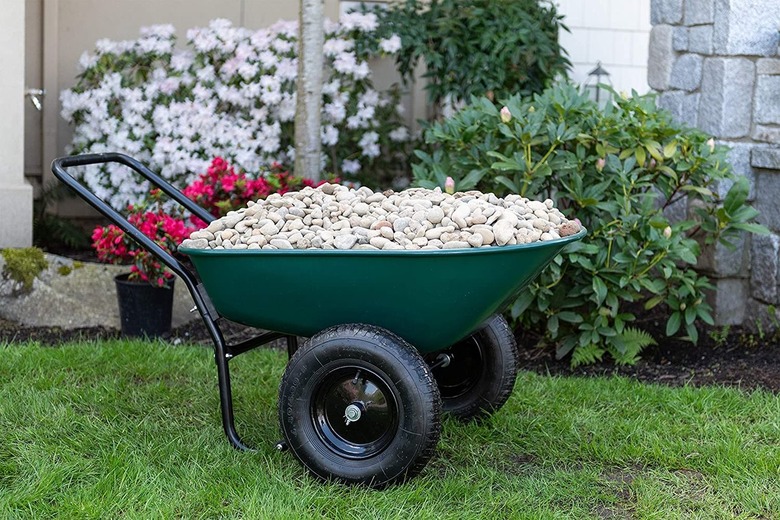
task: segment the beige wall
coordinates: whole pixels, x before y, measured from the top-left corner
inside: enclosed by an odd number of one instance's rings
[[[25,0],[3,0],[0,22],[0,62],[2,69],[0,76],[0,248],[30,246],[32,239],[32,188],[24,181],[24,90]]]

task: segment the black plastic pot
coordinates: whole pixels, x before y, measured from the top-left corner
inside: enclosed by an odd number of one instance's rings
[[[173,279],[170,283],[169,287],[157,288],[145,282],[128,281],[129,274],[124,274],[115,277],[122,335],[137,337],[157,337],[171,330],[173,299]]]

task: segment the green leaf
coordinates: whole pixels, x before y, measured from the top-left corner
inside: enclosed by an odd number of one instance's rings
[[[723,206],[727,213],[732,214],[734,213],[744,204],[748,197],[749,193],[749,185],[748,180],[744,177],[739,177],[728,191],[724,200]]]
[[[699,316],[705,323],[709,325],[714,326],[714,320],[712,316],[709,311],[704,307],[700,305],[697,309],[697,312]]]
[[[663,149],[663,156],[668,159],[673,157],[677,149],[677,141],[675,140],[667,144]]]
[[[756,234],[763,235],[767,235],[771,233],[771,231],[763,225],[755,223],[736,223],[731,225],[732,228]]]
[[[558,317],[557,315],[553,315],[548,318],[547,323],[547,329],[551,334],[553,338],[557,337],[558,330],[559,324]]]
[[[695,344],[698,342],[698,332],[694,324],[688,324],[687,326],[686,324],[686,329],[687,335],[691,342]]]
[[[646,153],[643,147],[637,147],[635,153],[636,162],[640,165],[640,167],[644,165],[646,160]]]
[[[697,258],[695,254],[688,248],[682,247],[677,250],[679,257],[684,261],[689,264],[695,265],[697,262]]]
[[[713,197],[714,193],[712,191],[704,187],[687,184],[680,187],[680,191],[693,191],[703,196],[708,197]]]
[[[563,321],[570,323],[576,324],[580,323],[584,320],[581,315],[573,312],[568,311],[558,312],[558,318]]]
[[[677,333],[681,325],[681,316],[680,312],[674,312],[669,318],[667,322],[666,331],[666,336],[672,336]]]
[[[645,310],[649,310],[653,308],[659,304],[664,300],[664,295],[658,295],[651,298],[645,302],[644,306]]]
[[[527,290],[522,292],[519,297],[515,301],[510,310],[512,318],[517,319],[530,305],[534,299],[535,295],[532,291]]]
[[[597,304],[601,304],[605,299],[607,295],[608,290],[606,284],[598,277],[593,276],[592,286],[593,290],[596,295],[597,299]]]
[[[513,181],[504,176],[497,176],[494,180],[498,183],[508,188],[511,192],[516,193],[520,192],[520,187],[515,185]]]
[[[525,171],[525,166],[515,161],[511,160],[509,161],[501,161],[492,163],[490,167],[495,170],[502,171]]]

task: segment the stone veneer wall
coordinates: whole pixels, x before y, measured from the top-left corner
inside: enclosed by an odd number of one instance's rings
[[[771,235],[742,237],[735,252],[721,246],[705,252],[699,266],[713,276],[717,289],[712,297],[718,324],[738,324],[755,328],[760,319],[764,328],[777,325],[780,313],[771,311],[780,307],[780,0],[652,0],[650,45],[648,65],[648,84],[659,93],[658,104],[671,112],[677,120],[713,135],[719,143],[731,146],[730,159],[736,173],[750,179],[752,204],[761,212],[759,221],[771,229]],[[720,186],[721,193],[725,193],[729,186]]]

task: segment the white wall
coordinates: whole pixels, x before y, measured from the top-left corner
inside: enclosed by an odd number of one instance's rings
[[[642,95],[650,90],[647,81],[647,70],[650,24],[650,0],[555,0],[559,13],[565,16],[564,22],[572,33],[561,32],[560,43],[568,52],[573,65],[571,76],[574,81],[581,83],[586,82],[589,72],[595,68],[597,61],[601,61],[602,67],[609,72],[611,81],[616,90],[630,93],[633,88]]]

